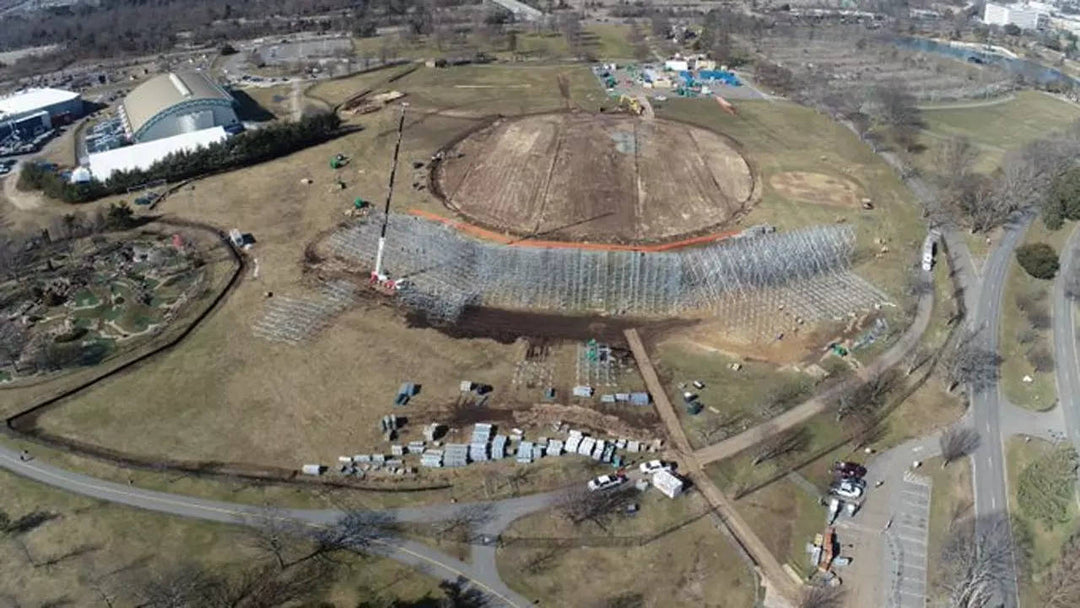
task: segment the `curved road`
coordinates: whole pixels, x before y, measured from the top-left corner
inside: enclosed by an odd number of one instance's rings
[[[34,460],[22,461],[17,452],[0,446],[0,467],[27,478],[68,491],[101,500],[168,514],[229,524],[251,525],[267,518],[284,517],[312,527],[328,526],[337,521],[345,512],[337,510],[273,509],[147,490],[102,480],[66,470]],[[495,564],[495,545],[472,545],[472,564],[464,563],[421,543],[400,538],[391,537],[377,541],[371,552],[391,558],[437,578],[452,580],[463,577],[504,606],[519,608],[532,605],[531,601],[521,596],[502,583]],[[395,522],[409,523],[435,522],[452,518],[460,510],[480,505],[485,513],[475,532],[495,536],[514,520],[552,505],[557,493],[545,493],[487,503],[442,505],[381,511]]]

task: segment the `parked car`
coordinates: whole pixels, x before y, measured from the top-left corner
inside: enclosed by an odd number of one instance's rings
[[[639,468],[640,472],[647,475],[651,475],[662,470],[671,471],[672,467],[671,465],[660,460],[651,460],[651,461],[640,463]]]
[[[612,475],[604,475],[589,481],[587,486],[590,491],[604,490],[616,487],[624,483],[627,479],[624,475],[618,474]]]
[[[860,484],[854,483],[850,480],[845,480],[833,487],[833,493],[843,498],[850,499],[858,499],[864,494],[864,487]]]
[[[856,463],[850,462],[838,461],[834,463],[832,470],[835,475],[843,479],[857,478],[861,478],[865,476],[867,472],[865,467]]]

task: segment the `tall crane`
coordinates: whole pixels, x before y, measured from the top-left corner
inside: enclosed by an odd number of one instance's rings
[[[400,107],[399,120],[396,139],[389,176],[389,183],[384,208],[384,212],[374,268],[371,278],[373,283],[386,284],[389,278],[383,273],[382,265],[384,254],[387,230],[396,171],[403,134],[406,107],[410,104],[403,102]]]

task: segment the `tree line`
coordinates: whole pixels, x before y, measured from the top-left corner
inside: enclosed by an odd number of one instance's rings
[[[147,169],[115,172],[104,182],[95,180],[87,183],[71,183],[49,165],[38,163],[28,163],[21,172],[18,188],[28,190],[41,190],[48,196],[71,203],[88,202],[108,195],[122,193],[139,186],[156,181],[174,182],[218,171],[237,168],[273,159],[327,141],[340,133],[340,118],[334,113],[308,114],[295,122],[277,123],[243,133],[192,151],[176,152],[157,162]]]

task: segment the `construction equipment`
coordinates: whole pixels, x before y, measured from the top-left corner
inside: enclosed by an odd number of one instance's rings
[[[643,111],[641,104],[637,99],[626,95],[621,95],[619,99],[619,107],[624,108],[636,115],[641,115]]]
[[[384,207],[384,214],[377,249],[375,265],[371,275],[371,284],[382,287],[386,290],[392,292],[396,291],[401,285],[401,281],[392,281],[383,271],[382,265],[384,254],[386,237],[395,177],[403,134],[405,118],[405,113],[408,103],[402,103],[399,118],[397,134],[389,177],[388,189]]]

